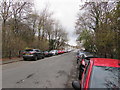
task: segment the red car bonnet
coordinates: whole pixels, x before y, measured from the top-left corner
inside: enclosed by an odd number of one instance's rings
[[[84,81],[83,81],[84,79],[81,80],[80,82],[83,88],[84,88],[84,90],[87,90],[89,88],[89,82],[90,82],[91,72],[92,71],[92,68],[94,66],[120,67],[119,63],[120,64],[120,60],[117,60],[117,59],[107,59],[107,58],[92,58],[90,59],[90,66],[89,66],[88,74],[87,75],[85,83],[83,83]],[[82,77],[84,77],[84,73],[83,74]],[[85,71],[84,71],[85,72]]]

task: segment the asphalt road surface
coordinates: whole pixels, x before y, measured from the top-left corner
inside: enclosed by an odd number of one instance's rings
[[[50,57],[36,61],[23,61],[7,64],[3,65],[2,68],[2,88],[62,88],[71,87],[71,83],[73,79],[74,81],[74,77],[76,77],[75,66],[75,52],[69,52],[71,53],[66,53],[64,54],[51,57]],[[73,74],[74,72],[74,76]]]

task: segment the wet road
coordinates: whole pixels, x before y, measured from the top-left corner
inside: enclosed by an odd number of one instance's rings
[[[2,70],[3,68],[2,75],[2,82],[3,88],[65,88],[68,83],[69,80],[71,76],[71,72],[73,73],[75,65],[75,52],[69,52],[71,53],[66,53],[64,54],[51,57],[50,57],[36,61],[22,61],[14,63],[3,65]]]

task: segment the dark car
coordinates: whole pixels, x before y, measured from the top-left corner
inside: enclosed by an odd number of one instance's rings
[[[120,88],[120,81],[119,83],[120,79],[119,75],[120,71],[120,61],[116,59],[112,59],[100,58],[90,58],[90,59],[87,65],[85,65],[84,71],[82,75],[82,79],[79,81],[73,81],[72,83],[72,87],[73,85],[74,89],[78,90],[83,89],[83,90],[87,90],[91,88],[100,88],[98,89],[102,88],[106,89],[106,88],[110,89],[111,88],[117,90]]]
[[[58,50],[58,54],[62,54],[62,50]]]
[[[37,60],[43,58],[44,58],[44,54],[41,50],[37,49],[27,49],[23,51],[23,59],[25,60],[29,59],[33,60]]]
[[[78,61],[83,57],[81,55],[85,53],[85,52],[78,50],[76,56],[77,63],[78,65]]]

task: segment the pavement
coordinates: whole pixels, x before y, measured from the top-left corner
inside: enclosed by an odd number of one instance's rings
[[[0,64],[6,64],[15,62],[22,61],[24,60],[21,58],[10,58],[12,59],[7,58],[5,59],[0,60],[3,62]]]
[[[73,52],[69,52],[71,53],[67,53],[60,55],[54,56],[42,59],[35,61],[23,61],[7,64],[2,65],[2,87],[5,88],[72,88],[71,83],[72,85],[72,81],[76,79],[76,68],[75,53]]]

